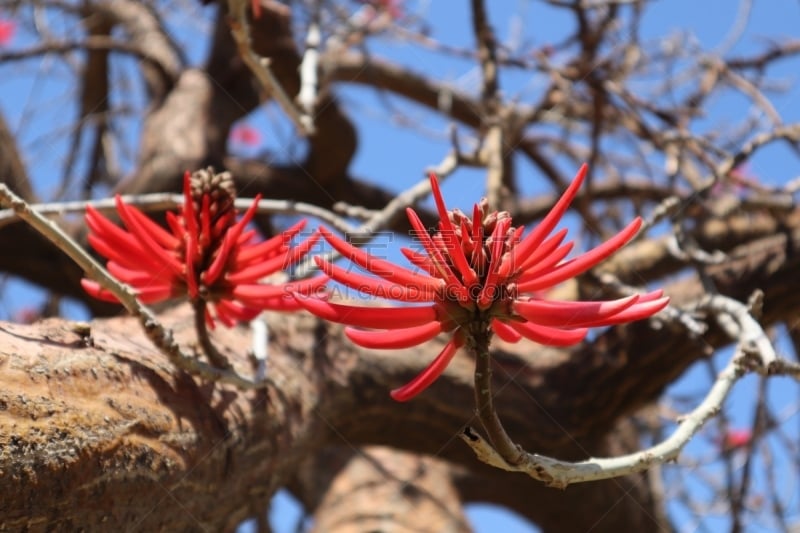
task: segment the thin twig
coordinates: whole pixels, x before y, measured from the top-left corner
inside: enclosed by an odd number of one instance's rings
[[[491,209],[499,209],[505,206],[508,194],[504,187],[504,176],[506,171],[504,163],[504,146],[505,134],[501,112],[501,103],[499,92],[497,52],[497,42],[492,28],[489,23],[483,0],[472,0],[471,4],[473,32],[477,42],[478,57],[480,61],[483,84],[481,96],[484,116],[481,118],[487,127],[482,143],[482,159],[487,169],[487,198]]]
[[[680,423],[670,437],[658,444],[645,450],[630,454],[612,458],[593,458],[578,462],[563,461],[545,456],[523,452],[523,460],[515,465],[510,464],[484,439],[471,428],[466,428],[460,436],[473,450],[480,460],[492,466],[509,471],[523,472],[553,487],[564,488],[571,484],[612,478],[644,471],[655,465],[677,460],[681,450],[709,419],[714,417],[733,386],[746,372],[739,361],[740,357],[735,357],[719,376],[703,402]]]
[[[304,118],[307,123],[314,123],[312,118],[317,100],[319,59],[320,55],[321,33],[319,19],[321,7],[318,3],[313,9],[313,18],[309,25],[305,41],[306,47],[299,69],[300,79],[300,89],[297,96],[297,102],[304,114]]]
[[[284,112],[295,125],[299,132],[304,135],[313,135],[315,131],[312,117],[302,113],[296,108],[291,99],[285,92],[277,79],[272,72],[269,66],[269,60],[258,56],[252,49],[247,16],[247,3],[240,0],[229,0],[230,23],[232,34],[237,44],[240,55],[245,63],[250,69],[266,92],[275,100]]]
[[[287,200],[277,200],[263,199],[259,201],[256,213],[261,214],[279,214],[311,216],[320,220],[343,232],[353,232],[356,228],[340,217],[328,210],[312,204]],[[116,213],[116,199],[110,198],[93,200],[35,204],[29,204],[29,208],[42,215],[64,215],[70,213],[83,213],[88,205],[102,213],[107,214]],[[169,193],[154,193],[141,195],[126,195],[119,197],[125,204],[139,208],[144,211],[164,211],[182,206],[185,200],[182,195]],[[12,209],[0,210],[0,229],[19,220],[18,214]],[[253,204],[253,199],[237,198],[234,204],[236,208],[243,211],[249,208]]]

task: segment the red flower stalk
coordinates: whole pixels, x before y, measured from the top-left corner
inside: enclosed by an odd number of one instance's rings
[[[669,303],[660,290],[610,301],[546,301],[535,295],[595,266],[623,246],[636,234],[642,222],[638,217],[617,235],[587,253],[565,261],[574,243],[562,243],[567,233],[566,228],[551,234],[583,183],[587,168],[584,164],[564,194],[535,229],[523,237],[524,227],[512,227],[508,212],[488,212],[486,199],[474,206],[472,219],[458,210],[447,211],[435,175],[430,176],[433,194],[440,217],[438,232],[431,237],[415,212],[407,208],[408,218],[427,254],[404,248],[402,253],[424,273],[418,273],[372,256],[321,228],[322,235],[338,252],[378,278],[352,273],[317,257],[316,263],[333,280],[366,294],[412,303],[431,302],[431,305],[387,308],[361,307],[296,296],[301,305],[321,318],[367,329],[346,328],[345,333],[354,343],[367,348],[397,349],[410,347],[431,339],[443,332],[453,332],[452,338],[430,365],[409,383],[390,392],[397,401],[407,401],[427,388],[443,371],[461,346],[480,335],[487,337],[494,333],[507,342],[517,342],[524,338],[546,345],[569,346],[583,340],[589,328],[619,324],[649,317]]]
[[[116,200],[117,210],[127,231],[115,225],[91,207],[87,207],[86,220],[91,231],[87,239],[93,248],[108,259],[107,268],[119,280],[132,286],[143,303],[153,303],[185,295],[202,310],[207,324],[214,328],[214,317],[230,328],[237,321],[250,321],[263,309],[290,311],[300,309],[292,295],[293,291],[308,294],[321,288],[328,279],[320,277],[311,280],[273,285],[259,284],[261,279],[295,263],[308,253],[321,236],[316,232],[294,248],[289,247],[290,240],[302,230],[307,221],[302,220],[281,234],[262,242],[254,242],[255,230],[244,230],[255,214],[260,194],[237,223],[234,205],[235,192],[230,173],[214,174],[213,168],[184,175],[184,204],[179,215],[168,211],[166,218],[170,231],[164,229],[134,207],[126,205],[117,195]],[[84,278],[82,285],[89,294],[99,299],[116,302],[114,295],[93,281]],[[213,316],[207,304],[212,304],[214,311]]]

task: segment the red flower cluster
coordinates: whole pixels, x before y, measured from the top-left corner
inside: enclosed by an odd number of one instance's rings
[[[260,196],[237,223],[234,205],[235,190],[229,173],[215,174],[212,168],[184,175],[184,204],[180,214],[169,212],[165,216],[170,232],[164,229],[134,207],[126,205],[118,195],[116,199],[117,210],[127,231],[115,225],[91,207],[87,207],[86,220],[90,229],[89,242],[97,252],[109,259],[106,267],[113,276],[133,287],[142,302],[151,303],[187,295],[193,301],[211,304],[218,320],[230,328],[237,320],[249,321],[264,309],[296,310],[300,307],[292,296],[293,291],[307,294],[319,290],[326,282],[325,276],[299,282],[270,285],[258,283],[261,279],[299,261],[317,242],[320,235],[316,232],[292,249],[288,243],[307,223],[303,220],[281,234],[262,242],[254,243],[255,230],[244,230],[254,215]],[[81,284],[89,294],[99,299],[118,302],[113,295],[93,281],[84,279]],[[214,319],[208,307],[204,305],[207,325],[214,327]]]
[[[428,302],[432,305],[381,308],[346,305],[297,295],[297,301],[306,309],[324,319],[366,329],[346,328],[345,333],[355,343],[366,348],[393,349],[407,348],[432,339],[442,332],[453,332],[452,338],[429,366],[412,381],[391,393],[396,400],[406,401],[423,391],[442,373],[460,347],[473,335],[492,332],[505,341],[518,343],[523,337],[545,345],[566,346],[583,341],[589,327],[613,325],[649,317],[666,306],[669,300],[659,291],[603,302],[546,301],[534,295],[594,267],[635,236],[642,223],[638,217],[613,238],[583,255],[564,261],[573,246],[572,242],[563,243],[567,230],[563,229],[550,235],[574,198],[588,170],[585,164],[564,194],[537,227],[523,237],[524,227],[513,227],[508,212],[488,212],[486,200],[474,206],[472,219],[457,210],[447,211],[435,175],[430,176],[433,193],[440,219],[438,231],[431,237],[416,213],[407,208],[408,218],[426,252],[422,254],[407,248],[401,249],[407,259],[425,273],[418,273],[372,256],[323,229],[322,234],[335,249],[363,269],[379,277],[366,276],[345,270],[317,257],[317,264],[331,279],[364,293],[412,303]]]

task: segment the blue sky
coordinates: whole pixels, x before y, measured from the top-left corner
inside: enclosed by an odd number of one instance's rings
[[[389,114],[382,96],[363,87],[345,87],[336,91],[359,128],[360,146],[353,168],[354,174],[374,178],[393,190],[403,190],[422,178],[424,169],[439,162],[449,148],[449,123],[399,99],[389,98],[394,110],[415,127],[399,127]],[[2,109],[13,131],[18,132],[37,193],[46,199],[59,183],[61,165],[68,149],[66,141],[73,116],[68,112],[75,88],[68,84],[68,72],[55,61],[47,58],[36,64],[0,66],[4,70],[0,89]],[[796,36],[800,21],[800,3],[788,0],[754,0],[740,39],[731,43],[731,30],[744,15],[734,0],[663,0],[651,2],[643,19],[641,37],[644,42],[660,43],[668,36],[683,36],[678,42],[691,43],[694,38],[703,49],[723,51],[729,56],[751,51],[772,40]],[[531,43],[535,48],[561,40],[572,28],[572,21],[563,12],[537,2],[520,0],[491,3],[490,19],[501,41]],[[473,62],[463,59],[443,60],[440,56],[392,37],[370,42],[371,51],[472,92],[479,91],[480,75]],[[409,10],[423,13],[435,38],[451,46],[470,48],[474,45],[467,2],[408,2]],[[278,154],[299,153],[291,128],[273,105],[265,107],[243,121],[261,131],[265,140],[256,150],[269,150]],[[788,148],[776,144],[761,152],[747,167],[768,184],[779,184],[800,174]],[[484,194],[482,172],[466,169],[443,185],[449,207],[468,208]],[[467,511],[478,532],[502,531],[524,533],[537,530],[507,513],[484,505],[472,505]],[[787,123],[800,120],[797,62],[783,62],[770,71],[771,76],[796,86],[784,95],[774,96],[775,107]],[[751,423],[758,380],[754,376],[740,383],[725,407],[733,425],[746,427]],[[0,318],[11,318],[19,309],[42,302],[42,292],[18,280],[6,280]],[[709,368],[698,364],[669,389],[670,396],[690,396],[693,400],[679,407],[689,409],[709,387]],[[533,102],[542,83],[534,74],[516,71],[501,74],[501,82],[505,95]],[[713,100],[708,110],[707,128],[739,121],[743,109],[741,97],[730,95]],[[299,512],[289,498],[281,494],[273,506],[271,514],[277,533],[294,531]],[[779,378],[769,385],[769,400],[776,405],[794,405],[797,401],[797,385]],[[694,440],[686,450],[686,456],[712,463],[716,449],[711,432]],[[188,22],[175,16],[169,23],[179,41],[189,42],[192,29],[204,25],[196,20],[210,11],[197,8],[197,18]],[[693,516],[678,505],[669,508],[678,527],[692,529]],[[523,177],[526,194],[546,190],[545,180],[531,172]],[[132,62],[120,62],[118,73],[135,86],[138,82]],[[126,137],[135,140],[139,131],[133,119],[120,121]],[[85,318],[82,306],[66,303],[62,311],[68,317]],[[684,480],[700,498],[705,486],[688,472]],[[11,46],[22,47],[32,42],[32,36],[21,29]],[[192,61],[201,62],[206,50],[195,44],[187,48]],[[783,335],[778,337],[779,352],[791,358],[792,350]],[[713,359],[719,369],[731,352],[725,349]],[[715,528],[726,524],[723,516],[708,522]],[[797,425],[797,416],[789,408],[785,415]],[[776,460],[789,461],[775,446]],[[791,487],[790,471],[780,485]],[[756,484],[766,482],[757,474]],[[523,172],[532,170],[523,163]],[[792,512],[798,514],[796,500]],[[136,105],[145,105],[140,97]]]

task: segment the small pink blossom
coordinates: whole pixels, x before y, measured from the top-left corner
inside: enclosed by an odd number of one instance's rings
[[[245,124],[233,128],[230,133],[230,140],[234,143],[249,147],[258,146],[261,142],[261,136],[259,131],[252,126]]]
[[[14,36],[16,31],[16,22],[9,20],[0,20],[0,46],[6,45],[10,43]]]
[[[721,444],[722,448],[726,450],[731,450],[747,446],[752,441],[752,432],[748,429],[730,429],[723,436]]]

